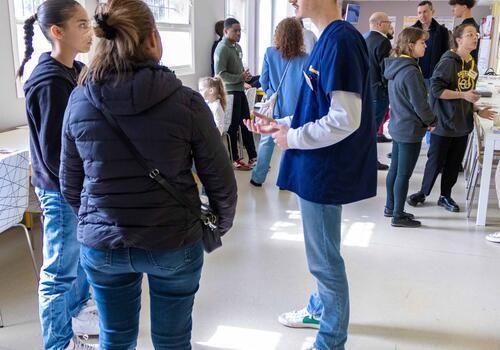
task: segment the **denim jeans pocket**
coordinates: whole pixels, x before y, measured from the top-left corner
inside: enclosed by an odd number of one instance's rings
[[[203,256],[203,248],[202,243],[200,240],[199,242],[189,245],[174,251],[170,251],[152,250],[148,251],[148,255],[150,262],[153,266],[162,270],[175,271],[180,270],[188,266],[192,263],[196,261]]]
[[[112,250],[107,250],[95,249],[82,244],[80,250],[80,256],[82,265],[87,265],[95,269],[101,269],[105,267],[110,267],[112,263]]]

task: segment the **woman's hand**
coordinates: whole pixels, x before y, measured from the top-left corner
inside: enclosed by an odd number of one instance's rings
[[[492,106],[488,106],[478,111],[478,115],[482,118],[490,120],[493,120],[497,114],[497,112],[492,110]]]
[[[474,90],[468,90],[470,91],[462,92],[462,99],[472,103],[476,103],[480,98],[480,95]]]

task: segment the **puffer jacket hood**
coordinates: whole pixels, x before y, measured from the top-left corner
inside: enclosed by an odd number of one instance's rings
[[[153,62],[149,62],[135,66],[134,72],[130,75],[130,79],[125,79],[118,84],[116,82],[116,76],[112,76],[106,81],[95,84],[88,82],[85,85],[85,95],[92,104],[98,109],[106,108],[114,115],[136,115],[142,113],[167,99],[182,86],[181,81],[167,67],[159,66]]]

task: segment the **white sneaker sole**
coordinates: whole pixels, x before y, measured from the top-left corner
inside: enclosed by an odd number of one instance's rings
[[[278,322],[284,326],[291,328],[302,328],[319,329],[321,325],[317,324],[299,323],[289,323],[286,319],[281,316],[278,317]]]

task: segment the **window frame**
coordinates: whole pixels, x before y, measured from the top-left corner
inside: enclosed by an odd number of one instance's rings
[[[189,24],[174,24],[161,22],[157,22],[157,27],[160,32],[186,32],[191,34],[191,64],[176,66],[167,66],[175,72],[177,76],[183,76],[192,75],[196,73],[195,34],[194,11],[194,4],[193,0],[185,0],[190,2],[189,7],[190,7]],[[14,0],[7,0],[8,5],[12,51],[12,55],[14,66],[13,77],[20,67],[21,59],[19,52],[21,48],[18,45],[19,38],[17,32],[17,26],[24,24],[24,21],[18,19],[16,14]],[[92,12],[100,2],[100,0],[78,0],[91,16]],[[21,80],[16,78],[15,81],[17,98],[21,99],[24,98],[23,83]],[[92,51],[88,54],[90,59],[92,56]]]

